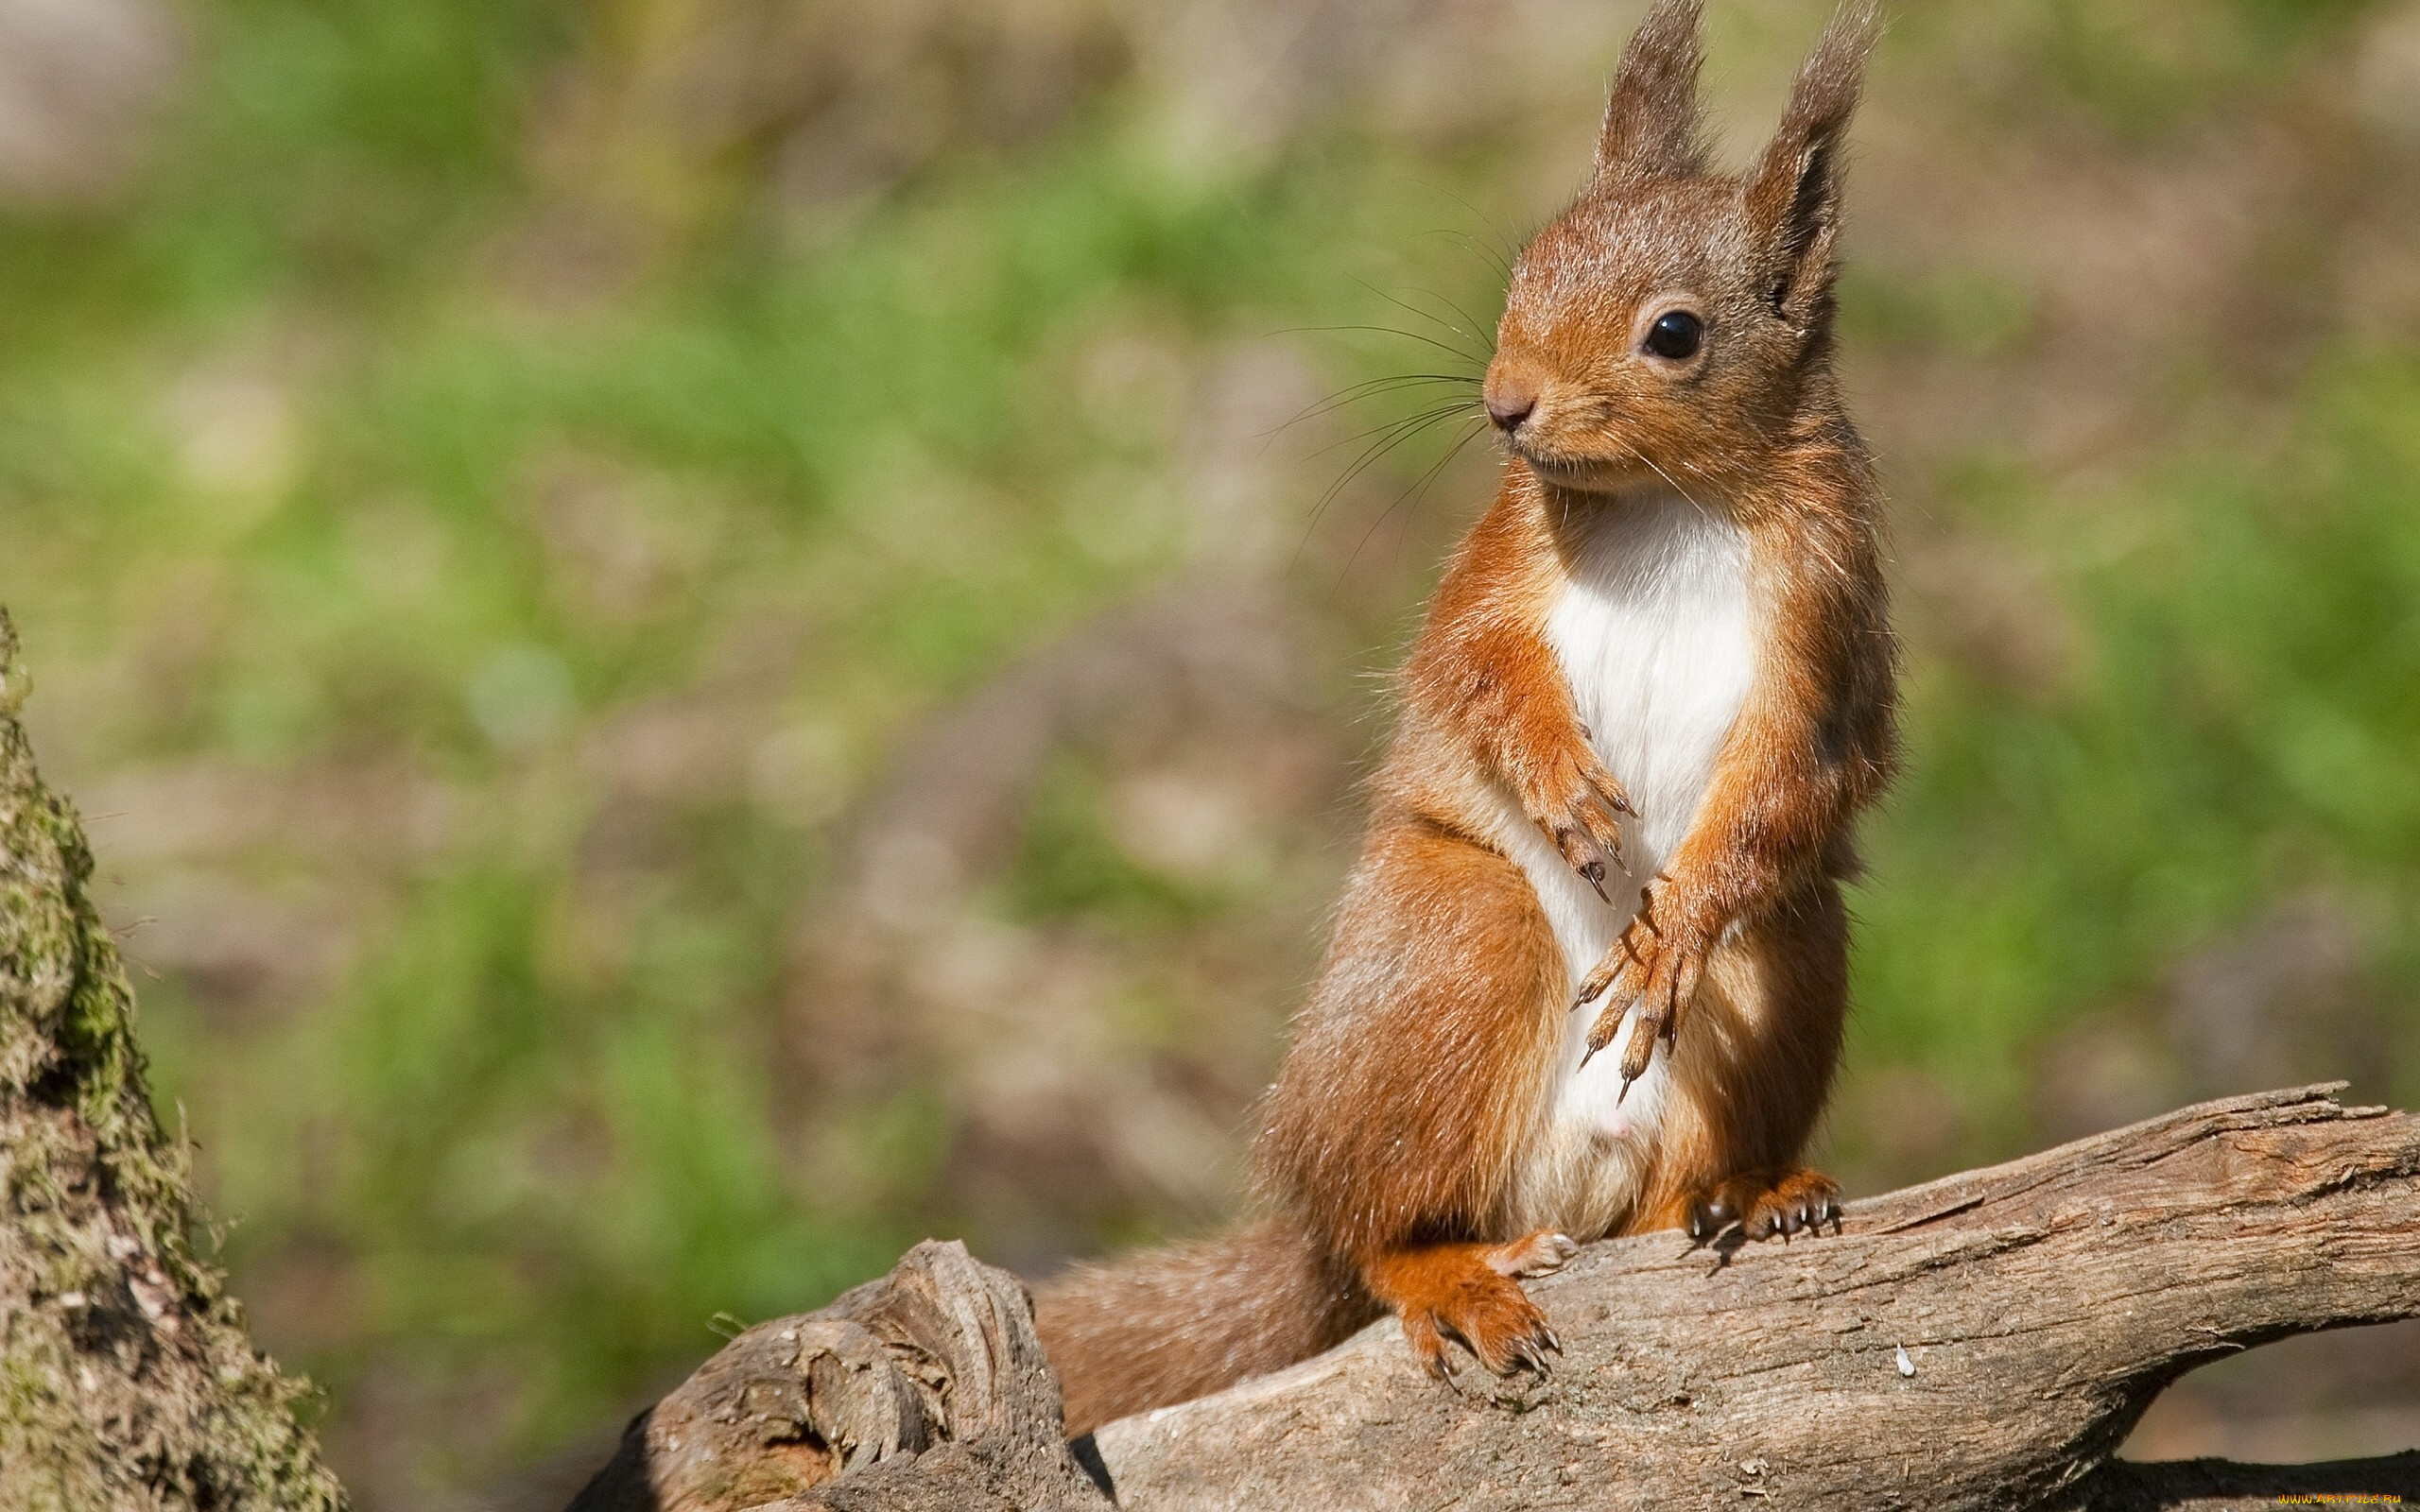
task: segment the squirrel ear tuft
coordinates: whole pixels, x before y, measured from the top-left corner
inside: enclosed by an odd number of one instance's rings
[[[1792,326],[1804,328],[1816,321],[1830,297],[1834,274],[1833,249],[1839,223],[1846,131],[1859,96],[1865,65],[1883,27],[1874,0],[1850,0],[1838,11],[1799,73],[1781,127],[1746,179],[1744,194],[1749,219],[1768,258],[1769,300],[1778,314]]]
[[[1625,47],[1617,69],[1595,160],[1599,179],[1697,174],[1705,168],[1697,82],[1703,61],[1702,0],[1658,0]]]

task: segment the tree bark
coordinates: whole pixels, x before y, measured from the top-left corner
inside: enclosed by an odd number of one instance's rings
[[[1059,1445],[1059,1395],[1039,1357],[1021,1289],[952,1246],[920,1246],[892,1276],[817,1314],[752,1329],[632,1429],[577,1512],[722,1512],[790,1495],[789,1508],[997,1506],[1011,1483],[1028,1489],[1018,1506],[1098,1509],[1111,1503],[1074,1471],[1080,1459],[1123,1507],[1161,1512],[1262,1509],[1862,1507],[1926,1510],[2255,1508],[2292,1494],[2420,1495],[2420,1453],[2322,1466],[2138,1465],[2111,1458],[2153,1396],[2193,1366],[2293,1333],[2420,1316],[2420,1117],[2338,1105],[2329,1085],[2217,1101],[2013,1162],[1851,1205],[1838,1231],[1788,1244],[1692,1246],[1676,1232],[1600,1244],[1534,1287],[1566,1349],[1549,1377],[1499,1383],[1468,1366],[1453,1387],[1423,1375],[1390,1321],[1302,1366],[1195,1402],[1115,1422],[1071,1452]],[[780,1458],[786,1480],[750,1479],[739,1468]],[[980,1318],[936,1334],[920,1317]]]
[[[98,1512],[102,1509],[332,1509],[344,1504],[340,1487],[320,1463],[315,1437],[295,1415],[309,1392],[254,1351],[218,1272],[197,1256],[190,1236],[197,1218],[184,1147],[166,1139],[154,1114],[133,1030],[133,999],[112,943],[85,892],[92,861],[72,808],[42,786],[18,715],[27,690],[11,625],[0,610],[0,1512]]]

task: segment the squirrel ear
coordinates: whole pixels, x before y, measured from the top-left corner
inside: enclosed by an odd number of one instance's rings
[[[1704,171],[1697,79],[1703,63],[1702,0],[1658,0],[1625,47],[1616,72],[1597,152],[1597,176],[1625,178],[1660,174],[1682,176]]]
[[[1746,179],[1744,191],[1749,221],[1766,255],[1768,301],[1788,323],[1804,330],[1818,319],[1830,297],[1834,274],[1833,247],[1839,223],[1846,130],[1858,99],[1865,64],[1881,31],[1880,14],[1872,0],[1850,0],[1836,14],[1798,75],[1780,129]]]

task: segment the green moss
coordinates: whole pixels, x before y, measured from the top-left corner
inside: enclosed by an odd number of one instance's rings
[[[152,1110],[135,1031],[133,996],[112,940],[85,891],[93,862],[72,808],[42,788],[18,715],[25,695],[12,625],[0,610],[0,1309],[10,1321],[0,1341],[0,1505],[4,1512],[97,1512],[108,1508],[334,1509],[344,1500],[301,1418],[312,1392],[254,1351],[218,1273],[197,1256],[189,1233],[196,1217],[186,1151],[166,1138]]]

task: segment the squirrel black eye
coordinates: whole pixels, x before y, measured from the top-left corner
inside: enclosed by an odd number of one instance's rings
[[[1669,360],[1684,360],[1695,355],[1703,345],[1703,322],[1697,315],[1685,310],[1672,310],[1659,317],[1651,325],[1643,341],[1644,350],[1653,355]]]

